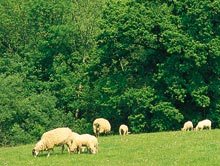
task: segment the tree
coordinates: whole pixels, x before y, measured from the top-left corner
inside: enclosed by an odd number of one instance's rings
[[[61,126],[69,126],[75,131],[90,132],[89,121],[91,117],[86,115],[90,109],[91,104],[87,102],[90,98],[88,94],[89,90],[87,71],[88,66],[92,63],[94,49],[96,44],[95,37],[99,30],[96,23],[97,23],[101,10],[103,1],[57,1],[51,0],[47,1],[37,0],[20,0],[4,1],[0,2],[0,23],[1,27],[0,36],[0,70],[3,75],[2,82],[6,81],[9,76],[14,77],[9,80],[19,80],[22,85],[18,85],[25,94],[21,93],[16,94],[9,83],[0,91],[10,100],[10,93],[4,92],[4,88],[8,91],[12,91],[12,102],[16,101],[16,105],[14,109],[9,109],[11,102],[1,103],[8,109],[2,109],[1,115],[7,114],[7,120],[1,122],[2,126],[2,133],[5,140],[4,144],[9,144],[26,143],[38,139],[40,134],[50,128]],[[33,125],[25,126],[32,121]],[[9,139],[9,134],[14,135]],[[26,138],[24,132],[28,133]],[[19,118],[14,118],[15,114]],[[14,133],[8,133],[9,130]],[[53,113],[53,118],[50,117]],[[19,99],[17,102],[15,98]]]
[[[93,75],[96,87],[99,87],[101,104],[108,103],[108,110],[104,106],[99,109],[104,110],[109,111],[111,115],[118,109],[126,113],[127,106],[122,108],[111,102],[113,98],[120,99],[123,94],[133,88],[139,90],[147,86],[154,90],[155,100],[149,108],[151,110],[149,116],[138,116],[137,119],[142,119],[143,128],[146,129],[146,124],[151,121],[150,128],[157,130],[171,130],[180,128],[180,123],[184,120],[191,119],[195,122],[202,118],[206,118],[215,119],[216,125],[220,122],[215,118],[219,111],[216,111],[219,95],[219,66],[220,62],[218,49],[220,48],[215,44],[219,39],[216,23],[217,14],[219,9],[217,1],[178,1],[169,2],[159,1],[128,1],[112,2],[108,4],[106,9],[103,13],[103,23],[101,24],[102,32],[98,39],[100,53],[100,63],[93,68],[94,73],[99,73],[99,76]],[[130,116],[130,124],[134,116],[130,111],[126,116]],[[146,91],[142,91],[142,95],[137,96],[136,100],[145,95]],[[141,110],[142,105],[137,105],[134,110]],[[132,99],[127,99],[124,104],[132,103]],[[166,117],[171,124],[166,125]],[[107,92],[103,91],[104,88],[109,90]],[[103,96],[106,96],[103,101]],[[155,126],[162,125],[159,127]]]

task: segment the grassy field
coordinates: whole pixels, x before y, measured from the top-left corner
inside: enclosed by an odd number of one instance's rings
[[[209,166],[220,165],[220,130],[207,131],[189,132],[183,132],[179,131],[175,132],[170,132],[150,133],[133,135],[133,134],[123,137],[118,136],[118,135],[99,138],[99,153],[95,155],[87,154],[72,154],[70,155],[66,152],[61,155],[61,148],[57,146],[49,158],[46,157],[46,153],[41,154],[39,157],[35,158],[31,154],[34,144],[7,148],[0,148],[0,166],[69,166],[75,165],[80,166],[80,165],[91,166],[95,165],[102,166],[116,166],[129,165],[146,166],[153,165],[151,166],[163,165],[167,166],[178,165],[189,166],[196,165],[201,166],[205,165]]]

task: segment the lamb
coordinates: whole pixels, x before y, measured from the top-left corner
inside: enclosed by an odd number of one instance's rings
[[[123,124],[121,126],[120,124],[119,130],[119,134],[122,135],[128,135],[128,126],[127,126]]]
[[[111,126],[108,120],[107,120],[103,118],[99,118],[95,120],[94,119],[93,126],[93,130],[95,134],[96,138],[97,136],[98,138],[100,133],[104,133],[106,134],[110,132],[111,130]]]
[[[188,131],[193,130],[193,123],[191,121],[187,121],[186,123],[185,121],[183,128],[180,130],[184,131]]]
[[[204,130],[202,129],[207,128],[210,130],[211,130],[211,121],[207,119],[204,120],[199,122],[198,123],[195,129],[196,131],[200,130]]]
[[[73,132],[73,137],[74,137],[73,141],[74,140],[72,144],[71,150],[75,152],[77,151],[79,154],[82,152],[82,148],[84,145],[91,154],[96,154],[98,151],[98,141],[96,137],[92,135],[88,134],[84,134],[80,135],[76,133]]]
[[[68,152],[70,153],[71,149],[70,149],[72,142],[72,130],[68,128],[57,128],[46,132],[42,135],[41,140],[37,142],[37,143],[32,151],[33,156],[38,156],[38,154],[42,151],[48,151],[48,153],[47,157],[51,156],[50,155],[50,150],[54,151],[53,150],[54,146],[62,145],[66,144],[68,148]],[[62,151],[63,153],[63,149],[62,147]]]

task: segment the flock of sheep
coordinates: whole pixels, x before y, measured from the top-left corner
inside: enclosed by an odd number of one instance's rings
[[[67,128],[58,128],[45,132],[41,137],[40,141],[37,142],[33,150],[32,151],[33,156],[38,156],[40,152],[44,151],[48,151],[47,157],[51,156],[50,155],[50,152],[53,151],[54,147],[57,146],[62,146],[62,153],[64,150],[64,145],[68,146],[67,147],[68,152],[71,153],[71,152],[80,154],[83,150],[84,149],[86,149],[88,153],[94,154],[98,153],[98,138],[100,133],[104,133],[106,134],[110,132],[111,130],[111,126],[108,120],[107,120],[103,118],[99,118],[93,121],[93,129],[95,136],[88,134],[83,134],[81,135],[72,131],[72,130],[66,127]],[[126,135],[130,132],[128,132],[128,127],[124,124],[119,127],[119,131],[120,135]]]
[[[193,127],[193,123],[190,121],[185,122],[183,128],[180,130],[184,131],[197,130],[195,131],[206,129],[204,128],[209,128],[207,129],[211,130],[211,121],[207,119],[206,119],[204,120],[203,120],[199,122],[198,123],[196,127],[195,126],[195,130]]]
[[[93,121],[93,131],[95,135],[95,136],[88,134],[83,134],[81,135],[72,131],[71,129],[67,128],[57,128],[46,132],[42,135],[41,140],[37,142],[37,143],[32,151],[33,156],[38,156],[40,152],[44,151],[48,151],[47,157],[51,156],[50,155],[50,151],[52,150],[53,151],[54,146],[62,146],[62,153],[64,150],[64,145],[68,146],[67,147],[68,152],[71,153],[71,152],[80,154],[82,151],[86,149],[88,153],[94,154],[98,153],[98,138],[100,133],[104,133],[106,134],[110,132],[111,130],[111,126],[108,120],[107,120],[103,118],[99,118]],[[202,130],[205,128],[211,129],[211,121],[207,119],[204,120],[199,122],[195,128],[194,130],[193,126],[193,123],[190,121],[185,122],[183,128],[180,130],[186,131],[193,130],[199,131],[197,130]],[[128,126],[127,126],[123,124],[119,127],[119,134],[121,135],[125,135],[129,134],[128,130]]]

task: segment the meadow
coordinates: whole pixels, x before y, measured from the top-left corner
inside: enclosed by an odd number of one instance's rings
[[[169,166],[176,165],[180,166],[193,165],[203,166],[204,165],[220,165],[220,129],[210,130],[184,132],[178,131],[153,133],[137,134],[132,134],[122,137],[118,135],[106,136],[99,137],[99,154],[93,155],[84,153],[82,154],[68,154],[66,150],[62,155],[61,151],[61,147],[56,147],[49,158],[46,157],[46,152],[42,153],[36,158],[32,156],[32,151],[34,144],[12,147],[6,147],[0,148],[0,165],[3,166],[66,166],[76,165],[78,166],[82,165],[91,166],[96,165],[100,166],[137,165],[137,166],[146,165],[150,166],[165,165]]]

